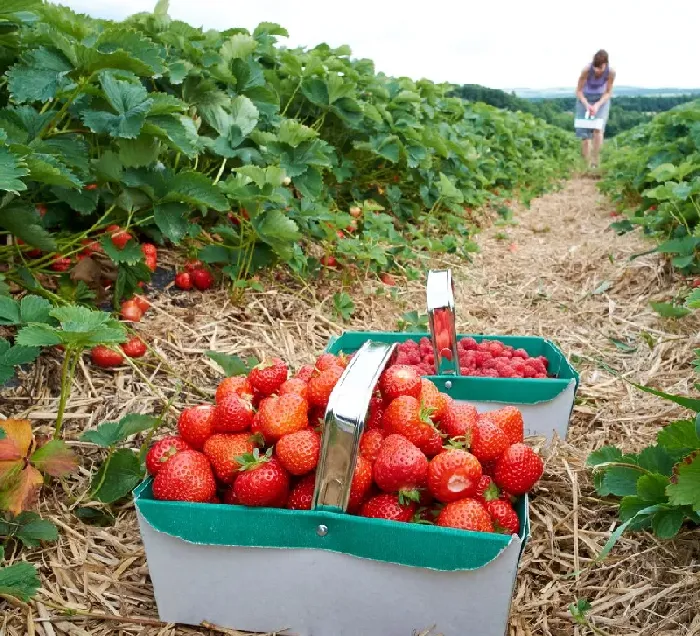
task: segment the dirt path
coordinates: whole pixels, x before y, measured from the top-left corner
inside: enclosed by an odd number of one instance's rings
[[[649,299],[667,299],[672,282],[652,255],[630,261],[629,256],[649,248],[637,234],[618,237],[608,229],[611,207],[598,194],[593,181],[575,178],[560,191],[534,201],[530,210],[516,210],[514,224],[493,226],[478,238],[481,250],[472,263],[451,263],[457,284],[459,332],[496,334],[535,334],[553,339],[577,365],[582,375],[582,385],[569,437],[549,454],[545,476],[531,504],[532,537],[522,560],[511,617],[511,636],[588,634],[588,630],[574,626],[566,608],[579,597],[592,602],[591,615],[599,628],[614,636],[688,636],[700,634],[697,601],[700,590],[698,533],[686,533],[672,543],[661,543],[646,535],[627,536],[603,564],[592,564],[615,524],[614,510],[596,498],[584,463],[588,452],[604,443],[621,443],[632,450],[652,439],[657,428],[679,413],[659,400],[631,389],[599,368],[598,359],[642,382],[678,393],[692,388],[691,362],[697,324],[691,320],[675,323],[658,318],[648,306]],[[47,496],[40,511],[60,525],[61,539],[40,555],[44,591],[32,613],[39,636],[130,634],[161,636],[209,633],[205,630],[147,625],[157,615],[132,504],[125,505],[111,529],[81,525],[58,498]],[[313,281],[313,288],[292,290],[277,281],[264,293],[249,296],[243,307],[233,306],[223,294],[185,297],[165,294],[156,300],[144,326],[154,347],[182,378],[211,393],[219,375],[202,353],[209,348],[244,355],[276,352],[295,365],[310,360],[342,326],[327,317],[333,282]],[[174,381],[154,368],[139,376],[128,370],[108,375],[82,365],[68,411],[68,435],[76,438],[80,431],[133,410],[149,413],[173,392]],[[375,293],[381,285],[365,282],[355,295],[358,310],[348,328],[394,330],[397,317],[405,310],[425,308],[423,284],[411,283],[392,300]],[[44,360],[7,402],[18,416],[29,412],[36,423],[50,424],[56,409],[55,381],[60,358]],[[130,624],[99,620],[44,623],[40,617],[56,616],[55,606],[138,618]],[[0,632],[13,636],[29,633],[26,608],[15,608],[0,625]],[[188,384],[176,407],[203,399]],[[80,496],[87,488],[88,462],[72,494]],[[623,353],[609,338],[626,342],[635,351]]]

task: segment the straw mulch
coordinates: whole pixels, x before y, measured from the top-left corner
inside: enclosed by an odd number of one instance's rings
[[[546,472],[531,502],[532,536],[521,563],[511,614],[510,636],[590,634],[590,628],[574,625],[567,606],[581,597],[593,603],[589,618],[600,633],[618,636],[688,636],[700,634],[700,544],[698,531],[684,531],[674,542],[661,542],[646,534],[626,535],[602,564],[593,563],[616,523],[614,506],[597,498],[584,462],[589,451],[609,442],[634,450],[652,441],[658,427],[678,417],[683,410],[634,389],[605,371],[600,360],[632,380],[677,393],[692,391],[694,376],[690,365],[697,342],[697,320],[691,316],[681,321],[662,320],[649,307],[649,300],[668,300],[679,284],[652,254],[630,261],[629,257],[650,247],[637,235],[616,236],[609,228],[611,205],[598,195],[593,181],[577,177],[560,191],[533,201],[531,210],[517,210],[514,224],[494,224],[478,238],[482,249],[471,264],[434,260],[433,267],[452,266],[457,286],[459,332],[542,335],[556,341],[581,370],[582,384],[568,439],[546,452]],[[165,290],[140,328],[163,360],[151,356],[151,366],[105,373],[81,364],[68,410],[66,438],[75,440],[81,431],[130,411],[153,412],[172,396],[178,382],[184,383],[169,420],[171,427],[180,408],[210,396],[221,374],[202,353],[209,349],[243,355],[278,354],[295,366],[320,353],[330,335],[343,329],[330,310],[333,280],[310,281],[308,288],[278,280],[236,305],[222,293],[186,294]],[[0,636],[139,634],[146,636],[237,633],[231,630],[167,626],[159,623],[132,504],[123,506],[113,527],[99,528],[82,524],[70,512],[65,493],[45,492],[39,511],[59,525],[60,541],[30,555],[41,570],[43,590],[31,606],[1,604]],[[425,307],[423,282],[402,285],[395,299],[380,293],[383,285],[370,281],[355,289],[356,314],[347,328],[393,330],[402,312]],[[29,415],[37,426],[49,428],[55,415],[59,358],[45,358],[24,379],[23,387],[2,396],[3,414]],[[74,442],[84,455],[80,478],[68,481],[73,508],[86,491],[91,463],[100,458]],[[635,351],[624,352],[610,338],[627,343]],[[78,610],[69,617],[60,608]]]

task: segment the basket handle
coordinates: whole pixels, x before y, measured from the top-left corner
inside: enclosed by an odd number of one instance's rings
[[[368,413],[370,401],[378,381],[395,350],[396,344],[366,341],[352,358],[330,396],[329,403],[325,415],[321,449],[312,504],[312,509],[321,509],[345,513],[349,501],[350,489],[359,449],[359,442]]]
[[[457,343],[454,290],[454,283],[451,270],[432,270],[428,272],[426,289],[427,303],[431,339],[434,352],[436,372],[437,375],[460,375],[460,370]]]

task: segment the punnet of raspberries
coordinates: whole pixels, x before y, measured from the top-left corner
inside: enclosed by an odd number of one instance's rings
[[[517,498],[530,491],[543,473],[543,459],[525,442],[521,411],[509,405],[482,415],[470,404],[454,401],[418,372],[417,366],[393,365],[383,373],[371,400],[350,490],[348,513],[400,522],[428,524],[481,532],[517,533],[521,524],[513,505]],[[276,357],[253,368],[248,376],[227,377],[216,389],[215,403],[192,405],[183,410],[177,423],[178,433],[154,442],[145,461],[153,480],[153,494],[156,499],[258,507],[276,507],[302,511],[310,510],[321,446],[323,419],[331,393],[350,358],[322,354],[313,365],[305,365],[292,375],[284,362]]]
[[[535,378],[539,379],[548,377],[548,360],[545,356],[531,357],[524,349],[516,349],[497,340],[488,339],[478,343],[472,338],[464,338],[458,341],[458,355],[461,374],[465,376],[500,378]],[[431,342],[426,336],[419,341],[408,340],[397,345],[398,353],[393,363],[399,365],[406,365],[415,367],[421,375],[433,375],[436,371],[434,354]]]

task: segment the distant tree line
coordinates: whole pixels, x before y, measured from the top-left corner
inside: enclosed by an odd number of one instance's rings
[[[455,88],[453,94],[466,100],[482,102],[508,110],[527,112],[548,122],[568,130],[573,129],[573,113],[576,100],[575,96],[564,98],[523,99],[512,93],[475,84],[467,84]],[[606,136],[610,137],[649,120],[657,113],[669,110],[678,105],[698,98],[698,95],[686,95],[662,96],[628,96],[614,97],[606,130]]]

